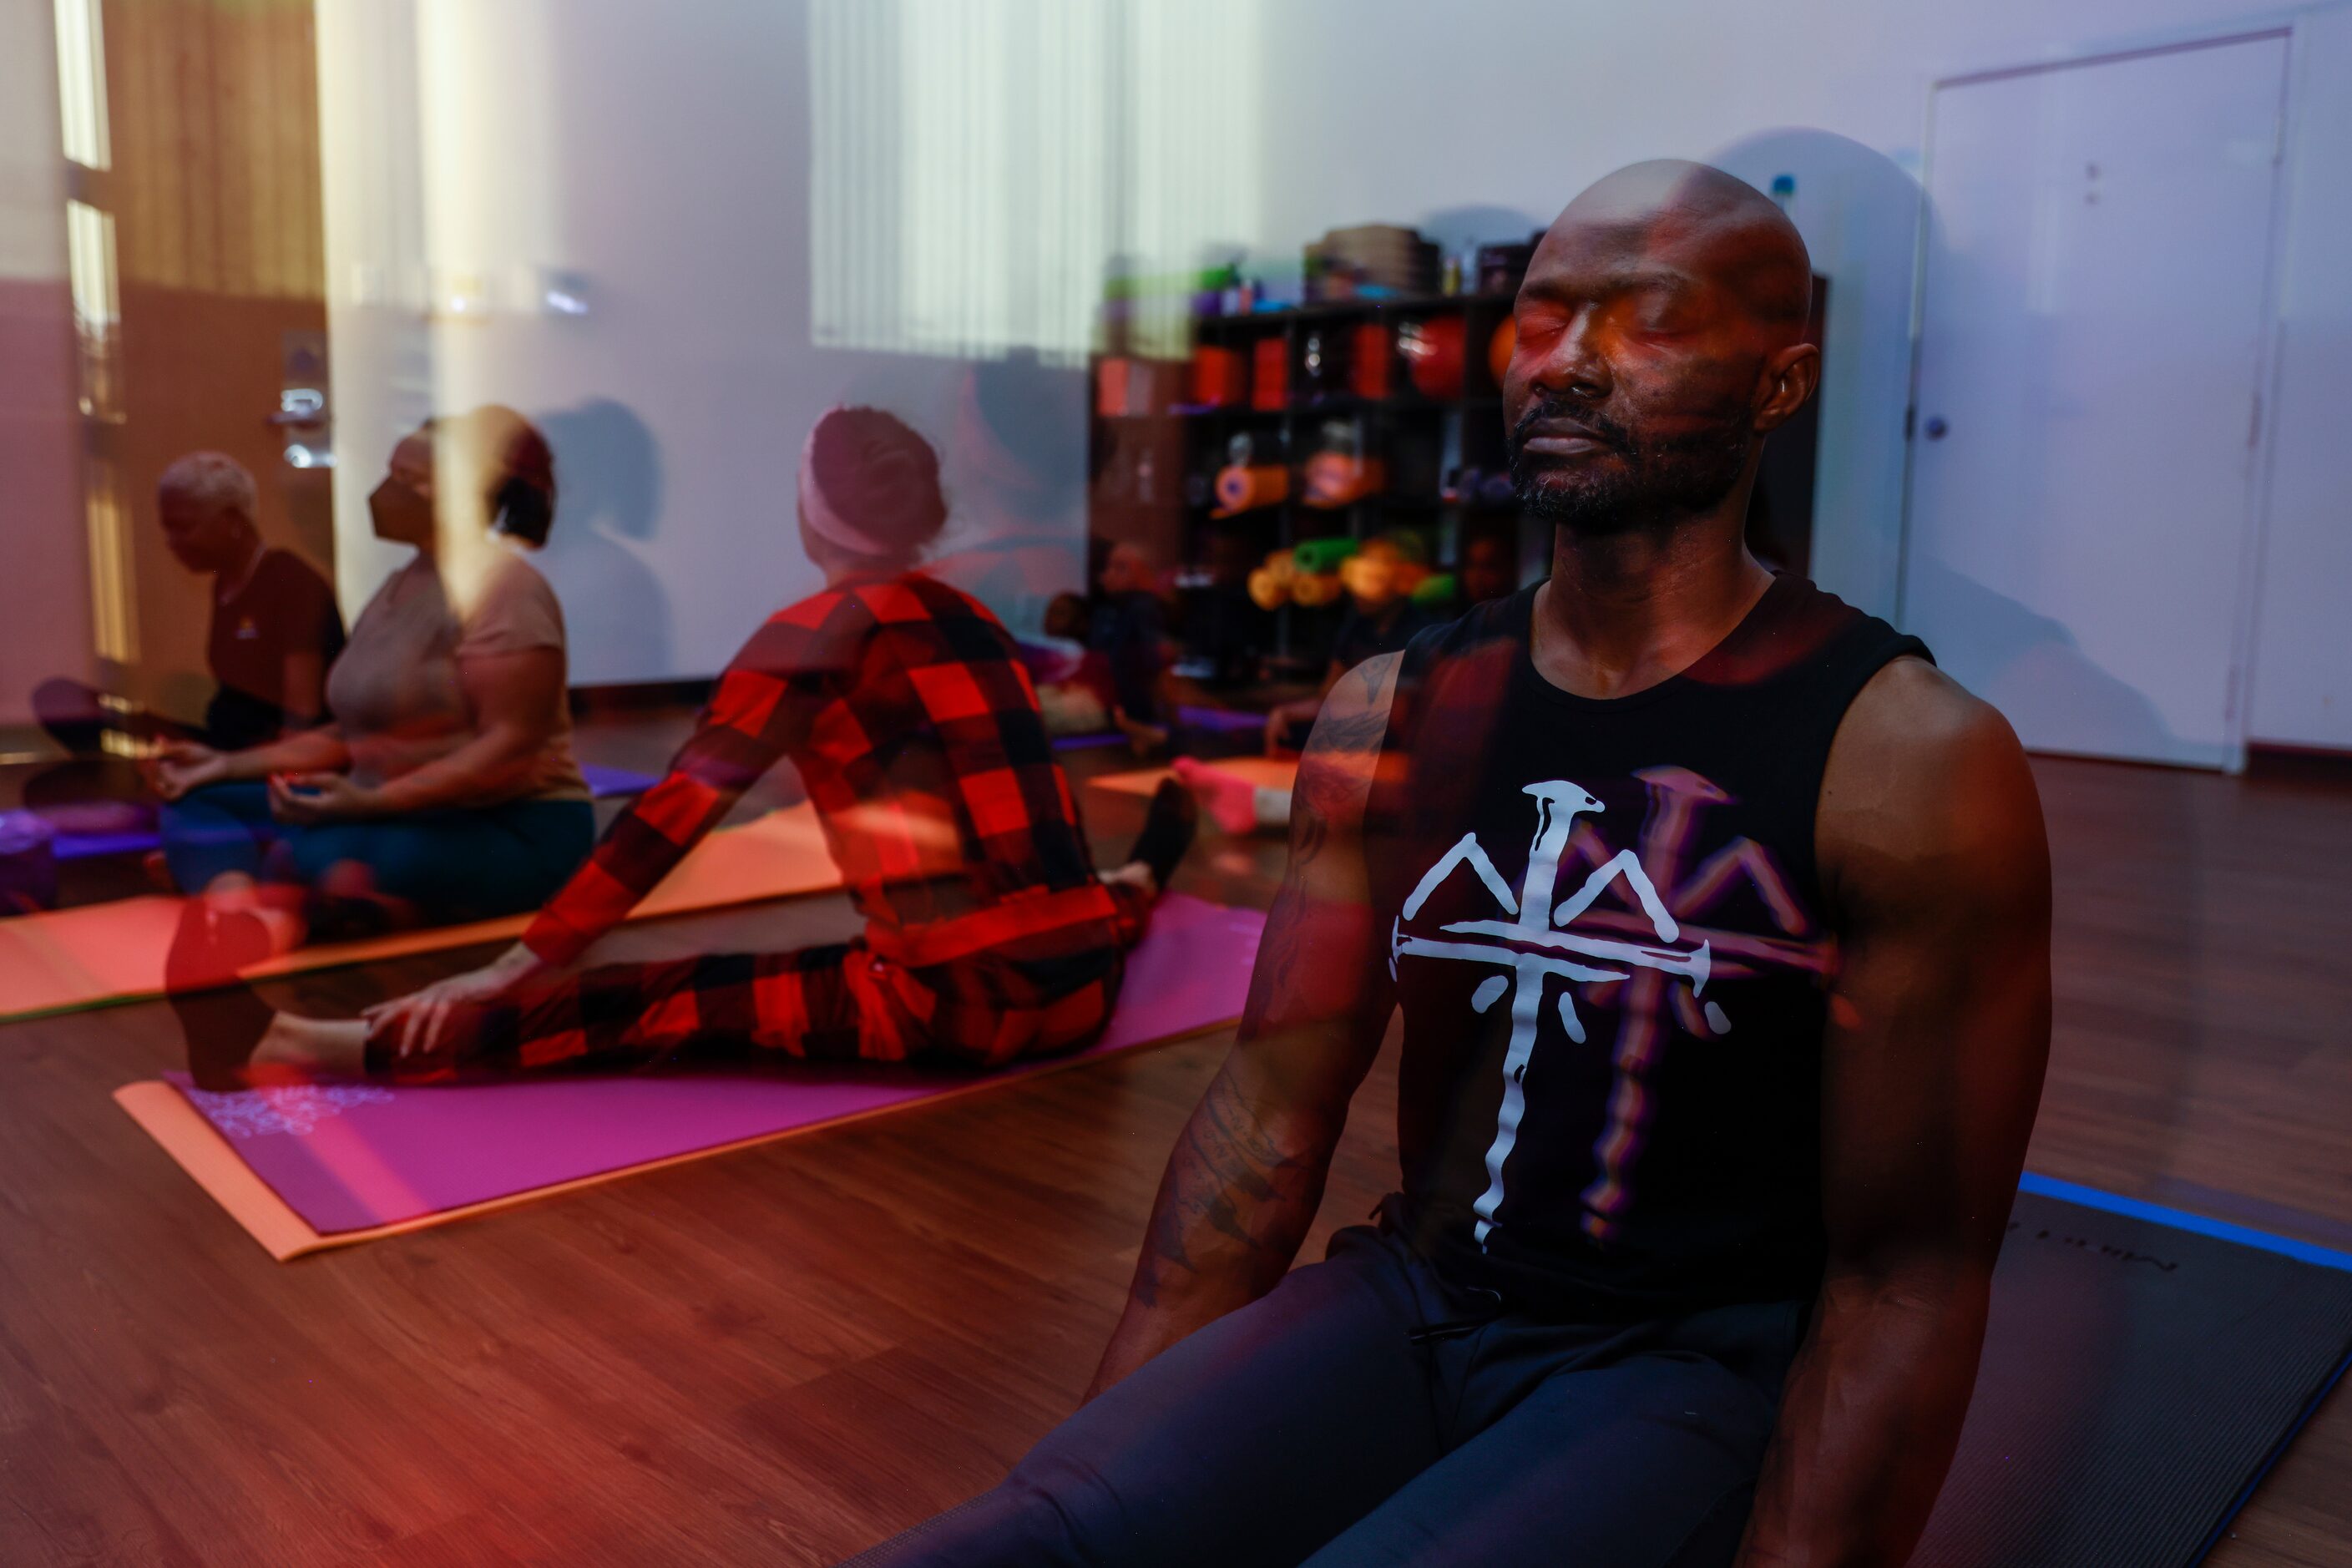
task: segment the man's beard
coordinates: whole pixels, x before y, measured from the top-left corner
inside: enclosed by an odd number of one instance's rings
[[[1532,403],[1508,435],[1510,473],[1517,500],[1527,514],[1591,537],[1606,536],[1665,526],[1714,508],[1737,486],[1747,464],[1750,413],[1744,405],[1728,409],[1699,429],[1663,438],[1641,441],[1633,430],[1590,409],[1553,398]],[[1619,461],[1597,470],[1582,467],[1552,468],[1530,459],[1523,449],[1531,426],[1549,417],[1572,421],[1612,447]]]

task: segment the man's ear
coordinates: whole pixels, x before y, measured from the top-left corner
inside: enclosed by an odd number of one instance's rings
[[[1821,355],[1817,345],[1801,342],[1779,350],[1768,358],[1759,383],[1765,395],[1755,415],[1754,426],[1759,434],[1768,433],[1788,420],[1812,395],[1818,385]]]

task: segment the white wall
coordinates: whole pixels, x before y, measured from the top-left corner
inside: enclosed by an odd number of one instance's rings
[[[2352,750],[2352,443],[2346,440],[2347,414],[2352,414],[2352,9],[2311,16],[2297,26],[2297,79],[2290,89],[2300,119],[2288,163],[2289,206],[2272,418],[2273,463],[2255,640],[2250,732],[2255,739]]]
[[[651,7],[635,0],[340,0],[319,14],[330,308],[335,362],[340,588],[354,609],[401,554],[368,538],[365,500],[392,444],[423,415],[499,400],[541,421],[555,442],[561,495],[556,530],[541,562],[566,605],[575,683],[705,676],[717,670],[765,615],[819,585],[794,531],[793,477],[805,431],[835,403],[873,403],[904,416],[942,448],[956,516],[944,547],[950,577],[976,588],[1012,623],[1034,625],[1046,598],[1080,582],[1084,521],[1075,488],[1045,516],[1008,520],[968,460],[959,411],[971,370],[954,359],[818,348],[812,343],[807,0]],[[1085,458],[1082,372],[1071,368],[1048,389],[1067,406],[1049,462],[1075,482]],[[582,317],[549,308],[550,288],[585,302]]]
[[[1657,155],[1707,159],[1761,184],[1784,171],[1799,181],[1794,216],[1832,286],[1813,567],[1823,585],[1879,614],[1894,610],[1902,516],[1912,260],[1927,84],[1947,75],[2272,25],[2294,16],[2257,0],[1978,0],[1963,6],[1920,0],[1801,0],[1773,6],[1672,0],[1627,6],[1586,0],[1454,0],[1444,8],[1444,49],[1430,48],[1433,12],[1415,0],[1286,0],[1268,6],[1259,46],[1268,60],[1291,62],[1266,74],[1265,251],[1279,258],[1331,226],[1376,219],[1419,221],[1468,205],[1522,215],[1538,227],[1589,181],[1623,163]],[[2336,434],[2352,372],[2352,28],[2336,9],[2307,19],[2297,35],[2305,81],[2291,149],[2297,202],[2271,532],[2253,710],[2255,738],[2352,746],[2352,644],[2330,621],[2352,554],[2352,446]]]
[[[620,680],[709,673],[764,612],[814,584],[790,529],[792,465],[807,424],[835,401],[876,401],[903,412],[943,447],[961,534],[949,548],[1012,621],[1030,625],[1047,594],[1077,582],[1082,516],[1073,496],[1013,518],[969,447],[968,366],[921,353],[920,320],[856,332],[813,320],[812,212],[812,163],[856,172],[862,147],[821,149],[812,116],[811,26],[858,21],[861,40],[929,37],[924,0],[795,0],[651,8],[634,0],[342,0],[320,11],[330,297],[336,355],[341,588],[356,605],[390,560],[365,537],[364,497],[392,441],[423,413],[498,398],[550,421],[566,494],[547,565],[573,620],[575,680]],[[1152,209],[1115,222],[1081,203],[1050,209],[1124,249],[1174,212],[1206,214],[1161,236],[1153,266],[1184,265],[1220,237],[1278,263],[1334,224],[1414,220],[1456,242],[1537,228],[1591,178],[1642,156],[1707,158],[1759,183],[1796,175],[1795,216],[1833,286],[1814,562],[1823,584],[1874,611],[1894,609],[1902,515],[1911,279],[1926,87],[1937,76],[2292,20],[2253,0],[1993,0],[1971,5],[1817,0],[1769,8],[1687,0],[1622,7],[1587,0],[1452,0],[1436,52],[1424,0],[1217,0],[1248,23],[1164,0],[1122,0],[1132,54],[1109,78],[1150,113],[1124,131],[1139,161],[1203,119],[1186,80],[1234,85],[1179,48],[1199,32],[1250,42],[1224,68],[1253,72],[1250,111],[1205,118],[1247,124],[1256,152],[1210,160],[1257,186],[1256,221],[1221,210],[1205,164],[1163,199],[1114,170],[1112,201]],[[2302,120],[2293,142],[2295,209],[2252,731],[2259,738],[2352,745],[2352,650],[2328,632],[2329,586],[2343,580],[2352,451],[2330,428],[2352,349],[2345,259],[2352,246],[2352,154],[2340,88],[2352,80],[2352,26],[2339,9],[2306,19],[2298,35]],[[1038,49],[1033,80],[981,82],[960,110],[929,88],[871,122],[877,172],[957,113],[1076,112],[1083,48]],[[938,234],[913,184],[877,174],[858,219],[908,236]],[[1074,377],[1050,399],[1069,427],[1052,461],[1069,479],[1083,465],[1083,395]],[[1052,35],[1054,14],[1036,0],[985,0],[995,26]],[[551,283],[584,298],[586,317],[552,314],[541,299]],[[935,237],[915,260],[940,278]],[[874,5],[897,5],[896,21],[866,26]]]
[[[26,722],[30,688],[51,675],[89,679],[93,665],[86,533],[79,499],[78,386],[65,237],[65,192],[57,92],[57,65],[49,0],[0,0],[0,542],[5,543],[10,568],[0,575],[0,725]]]

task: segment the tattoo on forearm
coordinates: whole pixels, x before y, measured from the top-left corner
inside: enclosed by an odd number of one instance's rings
[[[1255,1290],[1270,1286],[1290,1261],[1321,1199],[1331,1142],[1344,1118],[1345,1102],[1284,1106],[1286,1137],[1276,1136],[1230,1061],[1213,1080],[1188,1122],[1163,1180],[1133,1286],[1135,1300],[1148,1307],[1159,1305],[1166,1289],[1187,1277],[1236,1269]],[[1306,747],[1293,796],[1288,862],[1263,936],[1240,1030],[1243,1051],[1274,1033],[1360,1028],[1374,1002],[1370,994],[1336,1004],[1345,1017],[1318,1016],[1331,1007],[1332,985],[1311,966],[1333,962],[1332,951],[1316,951],[1319,940],[1347,929],[1332,922],[1331,886],[1318,863],[1328,852],[1347,853],[1348,836],[1360,818],[1387,724],[1387,693],[1397,661],[1391,656],[1368,661],[1347,675],[1327,701]],[[1349,935],[1337,945],[1353,952],[1361,936]]]
[[[1198,1274],[1207,1259],[1194,1256],[1195,1248],[1214,1235],[1236,1245],[1244,1256],[1244,1270],[1254,1279],[1279,1273],[1297,1244],[1302,1205],[1308,1220],[1321,1194],[1322,1163],[1287,1152],[1268,1134],[1229,1071],[1221,1069],[1187,1125],[1159,1195],[1133,1290],[1145,1306],[1158,1305],[1162,1289],[1181,1275]]]

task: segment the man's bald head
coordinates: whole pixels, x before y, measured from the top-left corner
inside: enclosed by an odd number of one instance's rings
[[[1524,505],[1570,527],[1597,533],[1674,524],[1678,520],[1738,509],[1760,440],[1808,398],[1817,377],[1818,353],[1803,341],[1811,295],[1811,268],[1801,237],[1776,205],[1751,186],[1713,167],[1677,161],[1650,161],[1616,171],[1577,195],[1546,233],[1532,258],[1516,304],[1517,344],[1503,386],[1515,480]]]
[[[1811,304],[1811,261],[1802,237],[1776,203],[1748,183],[1712,166],[1682,160],[1652,160],[1622,167],[1591,184],[1567,205],[1545,237],[1544,247],[1603,244],[1635,247],[1651,258],[1697,274],[1726,289],[1767,327],[1792,341],[1804,328]]]

